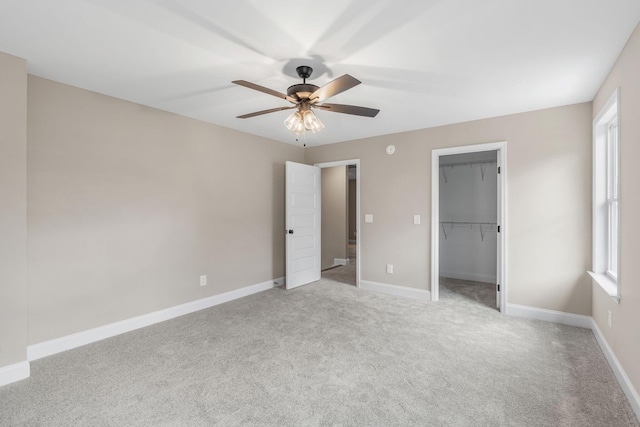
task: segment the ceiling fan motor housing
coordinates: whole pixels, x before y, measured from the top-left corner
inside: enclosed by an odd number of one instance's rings
[[[287,91],[287,95],[296,98],[300,100],[308,99],[310,95],[320,88],[316,85],[310,84],[306,84],[296,84],[289,87]]]

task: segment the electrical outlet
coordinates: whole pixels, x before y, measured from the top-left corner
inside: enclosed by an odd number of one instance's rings
[[[206,275],[202,275],[201,277],[200,275],[200,286],[205,286],[207,283],[207,277]]]
[[[393,265],[391,264],[387,264],[386,267],[386,273],[391,274],[393,274]]]
[[[611,310],[608,310],[608,325],[610,329],[612,326],[612,315]]]

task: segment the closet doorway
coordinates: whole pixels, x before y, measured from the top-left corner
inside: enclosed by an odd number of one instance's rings
[[[432,155],[432,300],[437,301],[442,295],[451,295],[452,290],[467,297],[476,299],[488,306],[504,311],[506,299],[505,248],[505,222],[506,142],[493,143],[433,150]]]

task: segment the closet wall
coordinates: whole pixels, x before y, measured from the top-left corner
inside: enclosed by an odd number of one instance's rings
[[[325,269],[336,265],[336,260],[344,260],[348,258],[347,249],[348,219],[348,191],[347,166],[335,166],[337,167],[321,168],[321,195],[322,199],[321,208],[321,269]]]
[[[440,276],[445,277],[493,283],[496,281],[497,227],[497,151],[463,154],[440,157],[440,185],[439,189],[440,203]]]
[[[356,228],[357,223],[356,200],[357,189],[356,184],[356,179],[350,177],[348,187],[348,216],[349,226],[348,233],[348,237],[349,241],[356,242]]]

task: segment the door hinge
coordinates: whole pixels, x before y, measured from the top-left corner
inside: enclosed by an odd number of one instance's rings
[[[498,172],[496,173],[500,174],[501,172],[501,167],[498,167]]]
[[[500,284],[497,284],[497,291],[500,292]]]
[[[500,233],[501,231],[501,227],[499,224],[497,227],[497,232]]]

